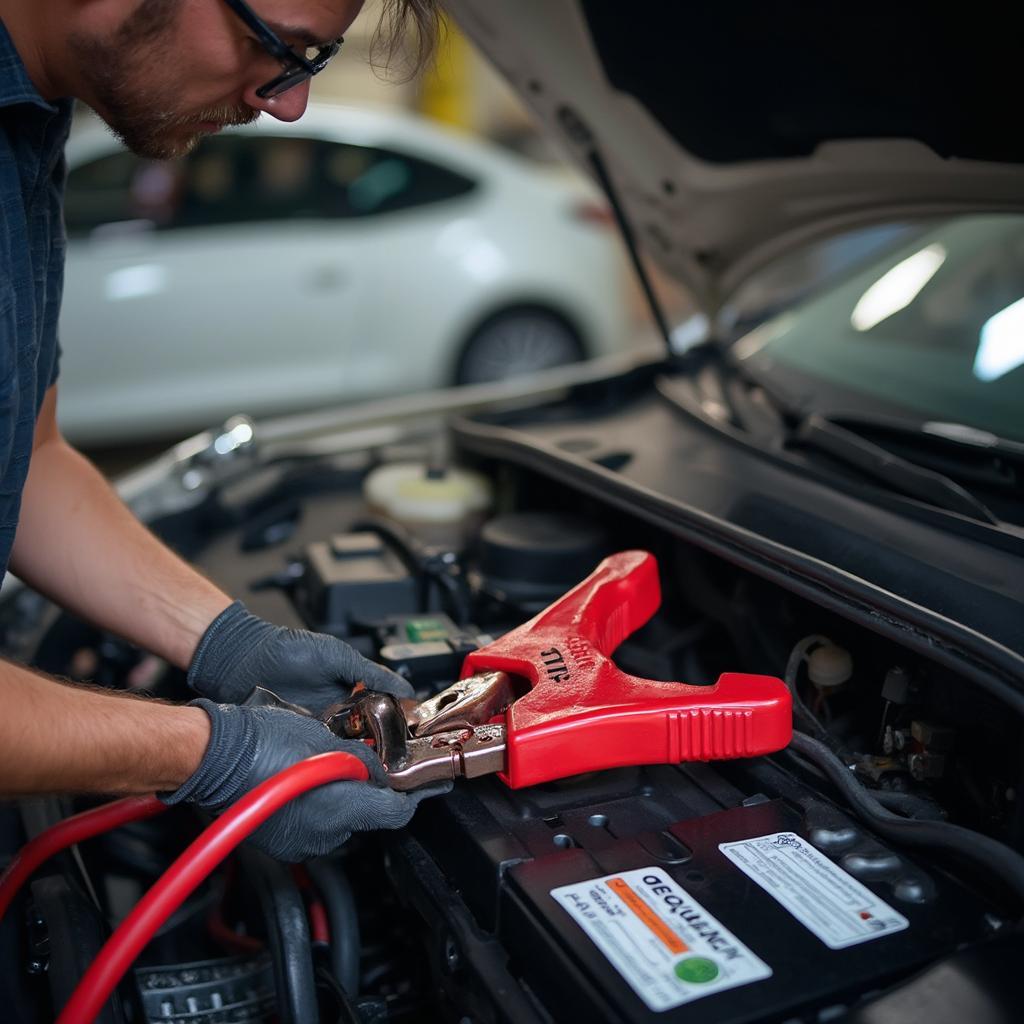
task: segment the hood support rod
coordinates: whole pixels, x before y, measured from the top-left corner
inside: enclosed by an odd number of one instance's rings
[[[587,149],[587,159],[609,203],[625,244],[655,324],[665,343],[667,354],[672,355],[672,345],[670,332],[664,311],[656,294],[650,277],[642,261],[634,232],[622,206],[616,189],[602,155],[594,145],[591,137]],[[589,132],[584,126],[580,125],[583,130]]]

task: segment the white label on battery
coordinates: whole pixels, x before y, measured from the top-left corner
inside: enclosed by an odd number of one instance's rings
[[[619,873],[557,888],[550,893],[571,916],[652,1011],[664,1011],[722,991],[770,977],[773,971],[661,869],[653,867]]]
[[[773,897],[792,915],[831,949],[841,949],[906,929],[909,925],[908,920],[801,837],[791,832],[782,832],[740,841],[720,844],[719,850],[745,874]]]

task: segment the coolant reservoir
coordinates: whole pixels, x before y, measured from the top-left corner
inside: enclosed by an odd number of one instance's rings
[[[483,475],[458,467],[431,467],[421,461],[386,465],[369,472],[364,483],[364,496],[373,511],[393,519],[411,531],[426,543],[456,549],[464,546],[481,524],[492,502],[492,489],[489,481]]]

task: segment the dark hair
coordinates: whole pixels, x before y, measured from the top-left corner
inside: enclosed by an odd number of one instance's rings
[[[371,66],[392,70],[398,69],[402,80],[409,80],[425,67],[432,59],[442,32],[443,24],[440,0],[382,0],[380,19],[373,35],[370,48]],[[410,32],[415,35],[411,46],[405,45]]]

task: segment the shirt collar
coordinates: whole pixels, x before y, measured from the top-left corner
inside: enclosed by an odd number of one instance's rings
[[[24,103],[34,104],[49,112],[57,112],[58,108],[44,99],[32,83],[24,65],[4,24],[0,19],[0,107]]]

